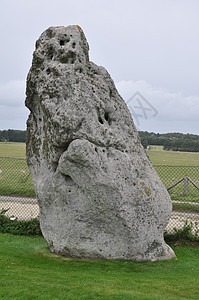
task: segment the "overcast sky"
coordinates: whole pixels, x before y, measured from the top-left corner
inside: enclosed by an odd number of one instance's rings
[[[77,0],[1,0],[0,21],[0,38],[1,42],[0,53],[0,130],[7,129],[25,129],[28,110],[24,106],[26,77],[30,67],[36,40],[44,30],[51,26],[64,26],[76,24],[80,25],[84,31],[90,46],[90,59],[97,64],[105,67],[113,79],[120,93],[128,105],[138,129],[157,132],[178,132],[199,134],[198,118],[199,108],[199,16],[199,1],[195,0]]]

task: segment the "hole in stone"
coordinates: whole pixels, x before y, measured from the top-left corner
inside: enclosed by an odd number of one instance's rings
[[[95,146],[95,151],[98,152],[97,146],[96,148]]]
[[[105,112],[104,117],[107,122],[109,120],[109,116],[108,112]]]
[[[74,41],[72,44],[73,49],[74,47],[75,49],[76,44]]]
[[[79,71],[79,73],[82,73],[82,68],[80,68]]]
[[[98,119],[101,124],[105,124],[104,123],[102,119],[100,115],[98,118]]]
[[[69,188],[68,192],[70,193],[71,191]]]
[[[107,121],[110,126],[111,122],[110,116],[108,112],[105,112],[104,115],[105,120]]]
[[[64,40],[60,40],[60,45],[63,46],[64,46],[65,42]]]
[[[64,175],[65,180],[68,182],[68,181],[72,181],[72,178],[68,175]]]
[[[105,153],[105,150],[103,148],[102,152]]]
[[[51,61],[53,59],[53,55],[51,55],[50,57]]]
[[[46,71],[46,72],[48,76],[51,72],[50,68],[49,67]]]
[[[60,59],[60,62],[65,63],[69,63],[74,64],[74,63],[76,59],[76,53],[70,50],[71,51],[69,51],[63,55]]]
[[[63,63],[68,63],[68,57],[66,56],[67,57],[63,57],[59,60]]]
[[[101,124],[104,124],[104,122],[100,114],[100,110],[97,106],[97,110],[98,120]]]
[[[42,120],[40,117],[39,119],[40,123]]]

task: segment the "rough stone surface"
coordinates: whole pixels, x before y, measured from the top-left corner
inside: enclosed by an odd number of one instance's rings
[[[26,106],[31,110],[27,124],[27,161],[32,174],[40,210],[40,219],[42,232],[50,248],[53,252],[68,256],[109,259],[123,259],[139,261],[151,261],[169,259],[175,256],[169,246],[164,243],[163,233],[171,215],[171,199],[148,159],[142,146],[129,111],[124,101],[118,93],[110,76],[106,70],[89,61],[88,51],[89,47],[83,32],[79,26],[69,26],[67,27],[51,27],[44,32],[37,41],[32,64],[27,80],[27,91]]]

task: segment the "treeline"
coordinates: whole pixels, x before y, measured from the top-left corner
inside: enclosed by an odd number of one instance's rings
[[[189,152],[199,152],[199,135],[190,134],[174,133],[169,133],[163,134],[151,132],[143,131],[139,131],[139,135],[141,140],[142,145],[146,148],[150,145],[162,145],[164,150],[182,151]],[[3,142],[26,142],[26,131],[8,129],[10,130],[6,130],[0,131],[0,141]]]
[[[9,129],[10,130],[6,130],[0,131],[0,141],[3,142],[25,142],[26,140],[26,131],[19,130],[15,130]]]
[[[162,145],[164,150],[180,151],[189,152],[199,152],[199,135],[190,134],[174,133],[170,133],[162,134],[144,131],[139,131],[140,138],[142,143],[145,149],[146,147],[150,145]]]

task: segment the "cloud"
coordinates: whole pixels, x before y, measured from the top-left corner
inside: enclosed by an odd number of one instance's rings
[[[138,91],[142,97],[139,99],[134,98],[130,103],[134,113],[133,119],[138,130],[144,130],[158,132],[179,132],[199,134],[198,125],[199,97],[193,95],[185,96],[181,91],[173,93],[163,88],[158,87],[154,87],[144,80],[133,81],[135,80],[131,80],[127,81],[119,81],[116,85],[120,93],[126,102]],[[25,80],[13,80],[0,85],[0,130],[5,129],[18,129],[25,130],[27,117],[29,112],[27,108],[26,109],[24,104],[25,96]]]
[[[28,111],[25,107],[24,101],[25,99],[25,81],[23,80],[13,80],[8,82],[0,84],[0,130],[7,129],[18,129],[25,130]]]
[[[26,126],[26,122],[28,115],[28,109],[24,108],[26,107],[22,105],[21,106],[13,107],[12,106],[8,107],[4,106],[0,106],[0,130],[9,129],[25,130]]]
[[[131,81],[121,81],[116,84],[119,91],[126,102],[138,91],[140,96],[134,98],[128,104],[130,110],[133,110],[134,116],[133,116],[135,124],[140,130],[145,130],[149,131],[149,127],[154,129],[152,131],[166,132],[177,131],[183,132],[198,133],[198,129],[196,125],[198,121],[199,103],[199,97],[194,95],[186,96],[181,92],[170,92],[165,89],[161,88],[157,88],[152,86],[147,82],[143,80],[137,81],[129,80]],[[157,111],[157,114],[154,112]]]
[[[1,83],[0,86],[0,106],[4,105],[5,106],[21,106],[22,103],[24,103],[25,95],[25,81],[23,80],[12,80],[5,83]]]

